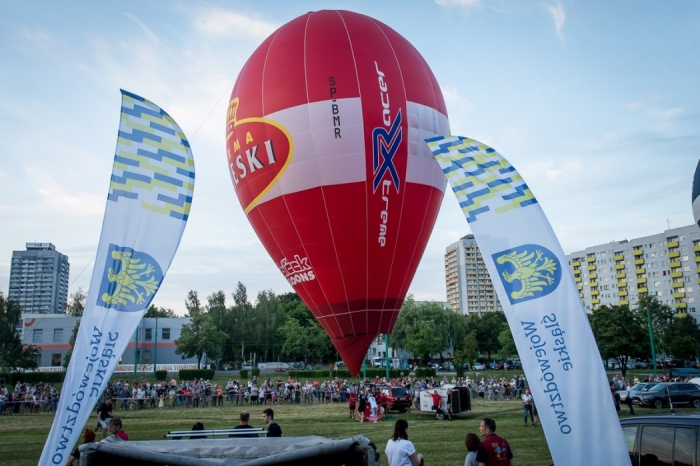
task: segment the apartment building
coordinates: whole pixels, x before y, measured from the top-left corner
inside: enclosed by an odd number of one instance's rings
[[[68,291],[68,284],[70,267],[67,256],[58,252],[52,243],[26,243],[26,251],[13,251],[10,273],[8,299],[18,302],[23,313],[65,314],[66,310]]]

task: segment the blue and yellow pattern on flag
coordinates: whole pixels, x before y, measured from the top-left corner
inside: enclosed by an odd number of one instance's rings
[[[425,140],[430,148],[450,183],[468,222],[471,223],[477,220],[477,215],[490,211],[500,213],[537,203],[537,201],[520,175],[508,161],[492,148],[473,139],[454,136],[439,136]]]
[[[187,221],[192,200],[192,194],[194,183],[194,163],[189,143],[181,129],[169,114],[151,102],[139,96],[122,90],[121,118],[115,159],[108,200],[118,202],[122,200],[138,200],[143,209]]]

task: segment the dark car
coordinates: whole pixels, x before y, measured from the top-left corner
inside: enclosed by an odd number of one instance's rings
[[[377,386],[381,393],[385,401],[387,410],[396,410],[402,413],[407,411],[411,407],[412,401],[412,396],[408,390],[401,386]]]
[[[620,421],[632,466],[640,466],[650,464],[657,465],[688,465],[699,466],[699,462],[695,458],[700,458],[696,436],[700,431],[700,414],[690,414],[638,416],[625,418]]]
[[[634,404],[639,404],[640,402],[639,395],[650,390],[654,386],[658,384],[658,382],[640,382],[631,387],[630,394]]]
[[[659,409],[669,404],[669,399],[674,406],[687,405],[691,406],[695,408],[700,408],[700,386],[692,383],[659,383],[646,392],[642,392],[638,396],[640,406],[649,406]]]

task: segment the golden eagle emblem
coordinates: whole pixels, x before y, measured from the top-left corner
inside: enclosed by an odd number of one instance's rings
[[[516,248],[493,255],[502,282],[508,293],[508,297],[512,305],[516,302],[537,298],[550,293],[557,287],[561,277],[559,262],[555,255],[545,248],[534,245],[527,245]]]
[[[100,289],[100,305],[126,311],[132,311],[144,309],[148,306],[159,286],[162,278],[157,262],[149,255],[142,253],[138,253],[129,248],[119,248],[114,245],[110,245],[109,255],[113,261],[108,260]]]

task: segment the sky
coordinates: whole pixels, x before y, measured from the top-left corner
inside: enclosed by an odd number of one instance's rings
[[[179,123],[191,143],[196,165],[195,193],[189,220],[177,254],[153,304],[185,313],[184,300],[189,290],[196,290],[202,299],[221,289],[230,297],[239,281],[245,285],[252,301],[263,289],[283,294],[293,290],[266,253],[240,207],[227,170],[225,146],[225,113],[235,79],[252,52],[277,28],[310,10],[343,9],[369,15],[393,28],[415,46],[429,64],[443,91],[453,134],[474,138],[495,148],[518,169],[543,208],[567,254],[606,242],[645,236],[692,224],[691,187],[700,147],[700,2],[631,1],[420,0],[406,1],[121,1],[117,2],[67,1],[0,2],[0,291],[7,293],[12,250],[24,250],[26,242],[50,242],[70,260],[69,293],[88,288],[99,238],[116,143],[122,88],[142,96],[161,106]],[[471,231],[449,187],[433,232],[409,292],[418,300],[445,301],[444,249]]]

